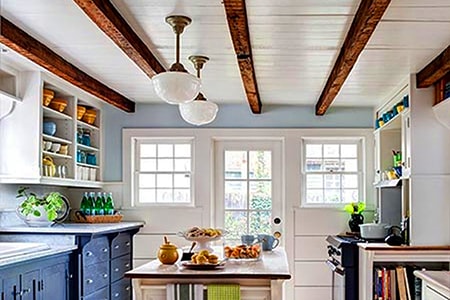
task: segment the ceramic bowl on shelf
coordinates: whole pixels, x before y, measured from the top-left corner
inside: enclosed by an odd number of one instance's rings
[[[92,125],[95,121],[96,120],[97,112],[94,110],[90,109],[86,109],[86,111],[81,119],[85,122]]]
[[[43,104],[44,106],[48,106],[51,102],[54,97],[55,93],[55,92],[49,89],[45,89],[44,87],[43,92]]]
[[[77,120],[81,120],[84,115],[86,111],[86,107],[79,105],[77,105]]]
[[[49,105],[49,107],[60,112],[63,112],[65,109],[68,103],[67,100],[60,98],[54,98]]]
[[[56,123],[52,121],[44,121],[43,124],[43,133],[48,135],[53,136],[56,132]]]

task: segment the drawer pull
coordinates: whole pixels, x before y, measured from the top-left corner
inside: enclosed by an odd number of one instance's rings
[[[90,251],[87,251],[86,253],[86,257],[87,255],[88,257],[93,255],[94,254]]]
[[[121,247],[118,245],[116,245],[115,244],[114,249],[119,249]]]
[[[130,247],[131,243],[130,242],[126,242],[126,246],[129,247]]]
[[[26,294],[31,292],[31,290],[29,287],[28,289],[24,289],[21,294],[22,295]]]
[[[115,268],[114,270],[115,272],[119,272],[119,268]]]
[[[130,267],[130,263],[126,263],[125,266],[126,268]]]
[[[104,253],[108,252],[108,249],[107,248],[103,248],[102,250]]]
[[[120,293],[115,293],[114,296],[116,298],[118,298],[120,295]]]
[[[103,273],[103,278],[107,278],[108,276],[109,275],[105,273],[104,275]]]
[[[130,286],[128,286],[124,289],[127,291],[131,290],[130,289]]]
[[[92,284],[94,281],[91,279],[87,279],[86,282],[88,284]]]

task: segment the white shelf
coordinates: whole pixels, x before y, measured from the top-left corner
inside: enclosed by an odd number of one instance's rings
[[[77,147],[82,150],[92,151],[94,152],[98,152],[99,150],[98,148],[90,146],[88,146],[81,144],[77,144]]]
[[[380,181],[376,183],[374,183],[374,187],[378,188],[389,187],[396,187],[400,185],[401,183],[401,179],[396,179],[392,180],[386,180]]]
[[[401,116],[408,111],[408,108],[405,108],[404,110],[399,113],[382,126],[376,129],[375,132],[389,130],[396,130],[401,129],[402,124],[401,123]]]
[[[94,165],[83,163],[81,163],[77,162],[77,165],[85,167],[94,168],[98,169],[99,167],[98,165]]]
[[[4,91],[0,90],[0,99],[2,99],[2,101],[7,100],[14,102],[22,103],[22,99],[19,98]]]
[[[34,178],[26,178],[8,177],[4,177],[0,176],[0,183],[9,184],[15,184],[19,182],[22,184],[42,184],[58,186],[76,187],[99,188],[103,188],[103,183],[98,181],[79,180],[67,178],[51,177],[42,176]]]
[[[72,144],[72,141],[62,138],[45,134],[42,134],[42,135],[44,139],[49,141],[62,143],[65,144]]]
[[[94,130],[101,130],[96,126],[92,125],[80,120],[77,120],[77,126],[81,127],[82,128]]]
[[[433,106],[433,111],[438,121],[440,122],[449,129],[450,129],[450,97],[444,100]]]
[[[72,156],[68,155],[65,155],[57,153],[46,151],[42,151],[43,154],[48,155],[52,157],[67,159],[72,159]]]
[[[44,118],[49,118],[67,120],[71,120],[74,119],[70,116],[60,112],[52,109],[48,107],[43,106],[43,114]]]

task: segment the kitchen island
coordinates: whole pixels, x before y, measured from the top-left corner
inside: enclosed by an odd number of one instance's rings
[[[226,261],[225,267],[214,270],[193,270],[187,269],[179,262],[173,265],[163,265],[158,260],[154,260],[139,267],[125,273],[125,277],[131,278],[137,300],[150,299],[166,299],[165,294],[166,284],[183,283],[203,284],[207,287],[208,284],[221,284],[230,283],[239,284],[241,289],[242,300],[251,298],[246,298],[246,294],[253,298],[254,294],[262,295],[261,299],[266,299],[279,300],[283,299],[283,282],[291,278],[287,261],[285,249],[279,248],[270,252],[263,252],[261,260],[248,262],[242,261]]]

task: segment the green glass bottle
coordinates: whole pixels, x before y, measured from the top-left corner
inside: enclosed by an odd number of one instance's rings
[[[114,215],[114,204],[112,194],[113,193],[109,192],[106,198],[106,200],[104,208],[105,215]]]
[[[80,207],[80,211],[85,215],[91,215],[91,212],[92,206],[89,200],[88,192],[85,192],[83,197],[81,201]]]
[[[90,215],[96,215],[95,206],[95,194],[94,192],[90,192],[89,194],[88,201],[90,209]]]
[[[98,192],[95,201],[95,205],[94,210],[95,208],[95,214],[98,215],[104,215],[104,205],[102,200],[102,196],[101,192]]]

